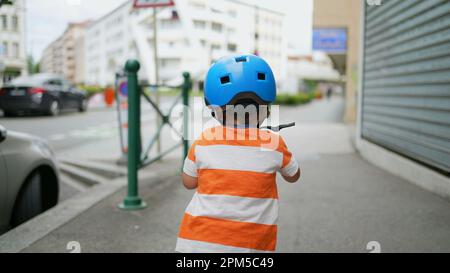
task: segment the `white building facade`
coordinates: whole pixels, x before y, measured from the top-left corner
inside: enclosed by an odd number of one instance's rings
[[[41,62],[41,71],[44,72],[64,75],[69,80],[74,83],[84,83],[85,71],[84,73],[85,58],[84,53],[85,49],[84,38],[87,22],[83,22],[81,23],[71,23],[62,35],[45,49],[42,55]]]
[[[2,5],[0,8],[0,86],[16,77],[25,74],[27,70],[25,42],[25,8],[24,0],[14,0],[12,5]]]
[[[182,72],[189,71],[195,80],[202,81],[205,74],[211,63],[223,56],[234,54],[240,54],[257,53],[268,61],[274,71],[277,80],[285,79],[286,70],[286,43],[283,39],[284,21],[284,14],[275,11],[248,5],[240,1],[228,0],[177,0],[174,7],[160,8],[157,15],[159,84],[177,85],[182,81]],[[85,79],[87,84],[99,85],[103,86],[113,84],[115,74],[129,58],[136,58],[140,60],[142,68],[140,78],[146,80],[150,83],[155,83],[155,74],[153,40],[153,9],[133,10],[131,0],[110,13],[91,24],[87,29],[85,41]]]

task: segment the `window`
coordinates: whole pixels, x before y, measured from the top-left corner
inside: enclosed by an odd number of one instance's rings
[[[18,31],[19,29],[19,27],[18,16],[13,16],[12,19],[12,30],[14,31]]]
[[[195,28],[200,29],[205,29],[206,27],[206,22],[204,21],[198,20],[194,20],[194,24]]]
[[[211,25],[213,31],[218,32],[222,32],[222,28],[223,28],[222,24],[218,23],[212,23],[212,27]]]
[[[14,58],[19,58],[20,56],[19,43],[15,42],[14,44],[13,42],[13,46],[12,50],[13,50],[12,54]]]
[[[235,52],[236,52],[237,48],[237,45],[235,44],[229,43],[227,46],[228,51]]]
[[[8,26],[8,20],[7,15],[1,15],[1,25],[3,30],[7,30]]]
[[[200,1],[190,1],[189,5],[190,4],[193,7],[197,9],[204,9],[206,8],[206,4],[204,2]]]
[[[171,19],[174,20],[179,20],[179,16],[177,11],[176,10],[172,10],[172,15]]]
[[[2,55],[6,57],[10,56],[9,55],[8,44],[7,42],[3,42],[2,45],[1,53],[0,55]]]
[[[229,10],[228,13],[229,16],[233,18],[236,18],[237,14],[238,13],[234,10]]]
[[[180,59],[176,58],[161,58],[163,59],[159,59],[159,63],[161,68],[168,68],[168,67],[172,69],[178,67],[180,63]]]
[[[212,44],[211,46],[211,50],[221,50],[221,45],[217,44]]]
[[[181,25],[181,24],[179,20],[167,19],[162,19],[161,21],[160,19],[159,25],[161,29],[176,29],[180,27]]]

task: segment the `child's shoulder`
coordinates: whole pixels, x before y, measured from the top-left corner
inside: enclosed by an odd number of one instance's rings
[[[282,136],[269,130],[262,130],[257,128],[243,129],[238,129],[221,126],[215,126],[217,127],[206,128],[202,133],[194,142],[197,145],[228,145],[251,146],[255,146],[275,150],[282,150],[286,145]]]

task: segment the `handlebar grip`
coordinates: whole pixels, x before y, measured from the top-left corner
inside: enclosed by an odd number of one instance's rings
[[[292,122],[290,123],[277,126],[269,126],[261,127],[261,129],[268,129],[275,132],[278,132],[283,129],[295,126],[297,124],[294,122]]]

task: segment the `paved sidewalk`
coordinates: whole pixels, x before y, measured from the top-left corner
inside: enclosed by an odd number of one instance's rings
[[[374,241],[380,242],[382,252],[450,252],[450,202],[411,184],[372,165],[361,158],[355,151],[352,144],[352,134],[348,127],[340,123],[301,123],[294,129],[282,132],[288,144],[300,162],[303,173],[300,183],[290,184],[283,182],[280,176],[278,181],[280,192],[280,217],[278,247],[278,252],[366,252],[367,242]],[[116,206],[125,195],[124,187],[25,248],[21,252],[66,252],[67,242],[76,241],[80,243],[82,252],[173,252],[179,224],[185,208],[194,192],[182,188],[179,175],[175,174],[180,166],[177,150],[173,158],[156,168],[157,175],[141,180],[141,195],[148,204],[148,208],[142,211],[126,212],[119,210]],[[282,116],[289,118],[301,116],[297,108],[286,109]],[[162,174],[164,168],[169,171]]]
[[[288,184],[279,179],[280,193],[280,218],[278,252],[367,252],[366,246],[369,241],[378,241],[381,245],[381,250],[387,252],[410,251],[414,252],[423,251],[429,252],[450,251],[450,206],[449,202],[369,164],[359,157],[353,150],[310,153],[306,158],[302,158],[302,151],[294,148],[303,170],[302,183]],[[24,250],[24,252],[65,252],[68,241],[79,241],[84,252],[172,252],[175,245],[178,226],[185,208],[193,193],[181,187],[179,175],[159,179],[156,183],[143,184],[141,194],[148,204],[147,210],[132,212],[124,212],[117,209],[116,205],[123,197],[126,191],[122,190],[101,202],[81,215]],[[316,135],[327,132],[332,134],[337,141],[344,141],[348,130],[343,124],[323,124],[320,129],[313,125],[304,125],[303,129],[307,132],[316,131]],[[295,134],[286,135],[287,143],[294,143]],[[339,147],[346,147],[347,143],[340,143]]]

